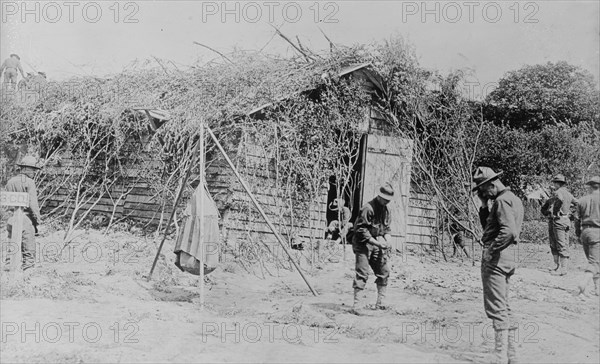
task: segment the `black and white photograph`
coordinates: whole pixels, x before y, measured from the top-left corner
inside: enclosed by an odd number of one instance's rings
[[[600,3],[596,0],[379,0],[213,1],[191,0],[0,0],[0,363],[497,363],[600,363]]]

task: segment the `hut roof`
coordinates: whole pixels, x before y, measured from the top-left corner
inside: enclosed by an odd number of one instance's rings
[[[368,92],[379,94],[383,92],[382,79],[372,68],[372,64],[368,62],[343,67],[337,74],[337,77],[344,78],[352,76],[359,80]],[[312,87],[303,89],[278,98],[275,101],[266,103],[249,111],[246,115],[253,118],[260,118],[264,117],[264,110],[280,102],[297,95],[310,93],[316,90],[320,86],[314,86]],[[324,83],[329,76],[329,73],[324,73],[320,76]]]

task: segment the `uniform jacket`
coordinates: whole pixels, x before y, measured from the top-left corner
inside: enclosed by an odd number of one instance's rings
[[[489,248],[490,253],[493,254],[501,251],[513,244],[517,244],[521,232],[524,214],[524,209],[521,201],[508,187],[505,190],[501,191],[495,200],[488,214],[485,222],[482,240],[484,247]],[[480,216],[486,216],[485,211],[480,211]],[[485,206],[481,208],[487,210]]]
[[[487,261],[482,260],[482,267],[500,271],[506,274],[513,272],[516,267],[516,263],[518,260],[518,251],[517,244],[523,223],[524,211],[523,205],[520,199],[508,188],[500,192],[489,209],[487,205],[481,206],[479,214],[483,228],[482,244],[488,249],[491,255],[491,259]]]
[[[579,237],[581,228],[590,227],[600,228],[600,191],[596,190],[591,194],[584,196],[577,200],[576,217],[576,232]]]
[[[25,213],[35,227],[41,223],[41,218],[38,200],[37,196],[37,192],[35,184],[33,180],[24,174],[20,173],[14,177],[9,180],[6,185],[6,192],[14,192],[29,193],[29,207],[25,209]]]
[[[542,214],[550,219],[550,221],[559,226],[568,227],[570,224],[569,216],[576,205],[576,201],[573,195],[564,187],[559,187],[555,192],[550,199],[548,199],[541,209]]]
[[[375,198],[363,206],[360,211],[359,215],[356,220],[354,237],[353,238],[354,243],[360,243],[365,244],[369,241],[371,237],[375,238],[391,233],[391,215],[387,206],[381,206]]]
[[[23,73],[23,70],[21,66],[20,61],[12,57],[9,57],[4,61],[0,67],[0,74],[6,69],[16,69]]]

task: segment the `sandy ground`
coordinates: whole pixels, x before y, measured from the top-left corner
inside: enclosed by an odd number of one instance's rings
[[[145,281],[156,247],[155,241],[125,232],[114,232],[105,236],[93,229],[84,232],[59,255],[61,232],[39,238],[38,266],[17,283],[4,272],[1,278],[0,318],[2,329],[0,362],[39,362],[83,363],[92,362],[325,362],[354,363],[381,362],[412,363],[485,362],[493,344],[493,330],[483,311],[479,267],[467,259],[455,258],[444,261],[440,254],[409,250],[394,256],[388,300],[392,307],[387,310],[368,310],[364,317],[349,313],[352,298],[353,256],[350,249],[345,259],[329,259],[307,272],[307,277],[320,294],[313,296],[297,273],[268,264],[263,267],[245,268],[229,259],[206,278],[206,304],[202,309],[199,304],[200,285],[198,277],[179,272],[173,265],[172,241],[167,241],[162,258],[151,282]],[[600,302],[597,296],[584,300],[573,297],[578,279],[582,273],[585,261],[580,246],[574,246],[571,273],[564,277],[551,277],[547,271],[551,258],[546,245],[522,244],[522,266],[513,280],[512,306],[520,319],[518,335],[519,352],[523,363],[598,363],[600,359]],[[372,277],[365,293],[369,302],[374,303],[376,292]]]

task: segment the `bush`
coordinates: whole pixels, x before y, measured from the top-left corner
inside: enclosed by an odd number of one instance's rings
[[[522,231],[520,236],[520,240],[525,243],[544,244],[548,239],[548,223],[544,221],[525,221],[523,224]]]

